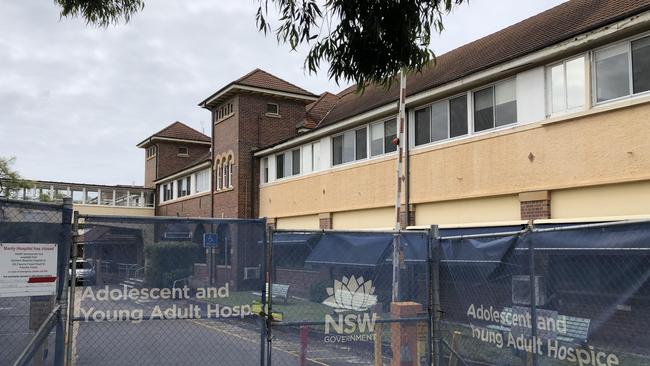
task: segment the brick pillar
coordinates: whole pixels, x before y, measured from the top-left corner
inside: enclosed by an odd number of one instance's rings
[[[407,223],[406,207],[402,206],[401,208],[400,217],[400,224],[402,228],[406,228],[408,226],[415,226],[415,205],[409,205],[408,210],[408,221]]]
[[[406,322],[404,323],[391,323],[391,347],[392,353],[391,366],[414,366],[419,365],[417,351],[417,322]],[[415,302],[393,302],[391,305],[391,319],[415,317],[422,312],[422,305]]]
[[[551,219],[551,197],[549,191],[535,191],[533,192],[525,192],[519,194],[521,220],[541,219]]]
[[[319,214],[319,228],[324,230],[328,229],[332,229],[332,214],[330,213],[323,213]]]

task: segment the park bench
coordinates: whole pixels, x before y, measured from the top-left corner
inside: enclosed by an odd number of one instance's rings
[[[284,300],[282,301],[286,304],[288,300],[288,294],[290,286],[291,285],[275,284],[275,283],[271,285],[271,289],[270,293],[272,298],[279,298]],[[253,292],[254,295],[261,296],[261,292]],[[267,285],[267,290],[268,288],[268,283]]]

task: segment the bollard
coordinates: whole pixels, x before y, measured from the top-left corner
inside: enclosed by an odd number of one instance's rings
[[[300,328],[300,366],[305,366],[306,364],[306,356],[308,343],[309,327],[306,325],[302,325]]]
[[[375,323],[374,328],[374,366],[382,366],[382,359],[381,361],[382,353],[382,327],[383,329],[382,323]]]

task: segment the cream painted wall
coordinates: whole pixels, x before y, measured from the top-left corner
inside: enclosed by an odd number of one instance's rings
[[[650,181],[639,182],[561,190],[553,191],[551,195],[551,219],[599,217],[643,215],[650,215]]]
[[[119,207],[99,205],[91,205],[75,204],[72,209],[78,212],[83,215],[102,215],[125,216],[154,216],[154,208],[143,208]]]
[[[490,197],[427,203],[416,205],[415,216],[416,226],[429,226],[433,224],[458,224],[512,221],[520,219],[520,203],[517,195],[509,195],[505,196]]]
[[[437,202],[455,213],[442,217],[435,214],[436,210],[416,209],[417,224],[449,223],[453,220],[502,221],[519,219],[519,204],[512,198],[521,192],[541,190],[556,190],[644,180],[650,179],[650,102],[643,103],[596,113],[592,111],[584,115],[550,123],[534,123],[431,146],[411,150],[411,203],[418,205]],[[321,172],[264,185],[260,189],[260,217],[297,216],[330,212],[352,211],[373,208],[390,207],[394,202],[394,155],[352,164]],[[441,202],[508,195],[507,203],[500,198],[485,203],[484,219],[478,219],[468,205],[460,212]]]
[[[279,229],[292,229],[315,230],[319,230],[319,219],[318,215],[305,215],[303,216],[288,217],[282,218],[277,218],[276,227]]]
[[[394,207],[383,207],[383,208],[338,212],[332,213],[332,228],[337,230],[342,229],[369,229],[374,228],[389,229],[394,227],[395,223],[395,211]]]

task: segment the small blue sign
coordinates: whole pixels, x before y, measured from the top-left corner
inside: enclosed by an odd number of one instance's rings
[[[204,248],[216,248],[218,245],[218,237],[216,233],[204,233],[203,236],[203,244]]]

